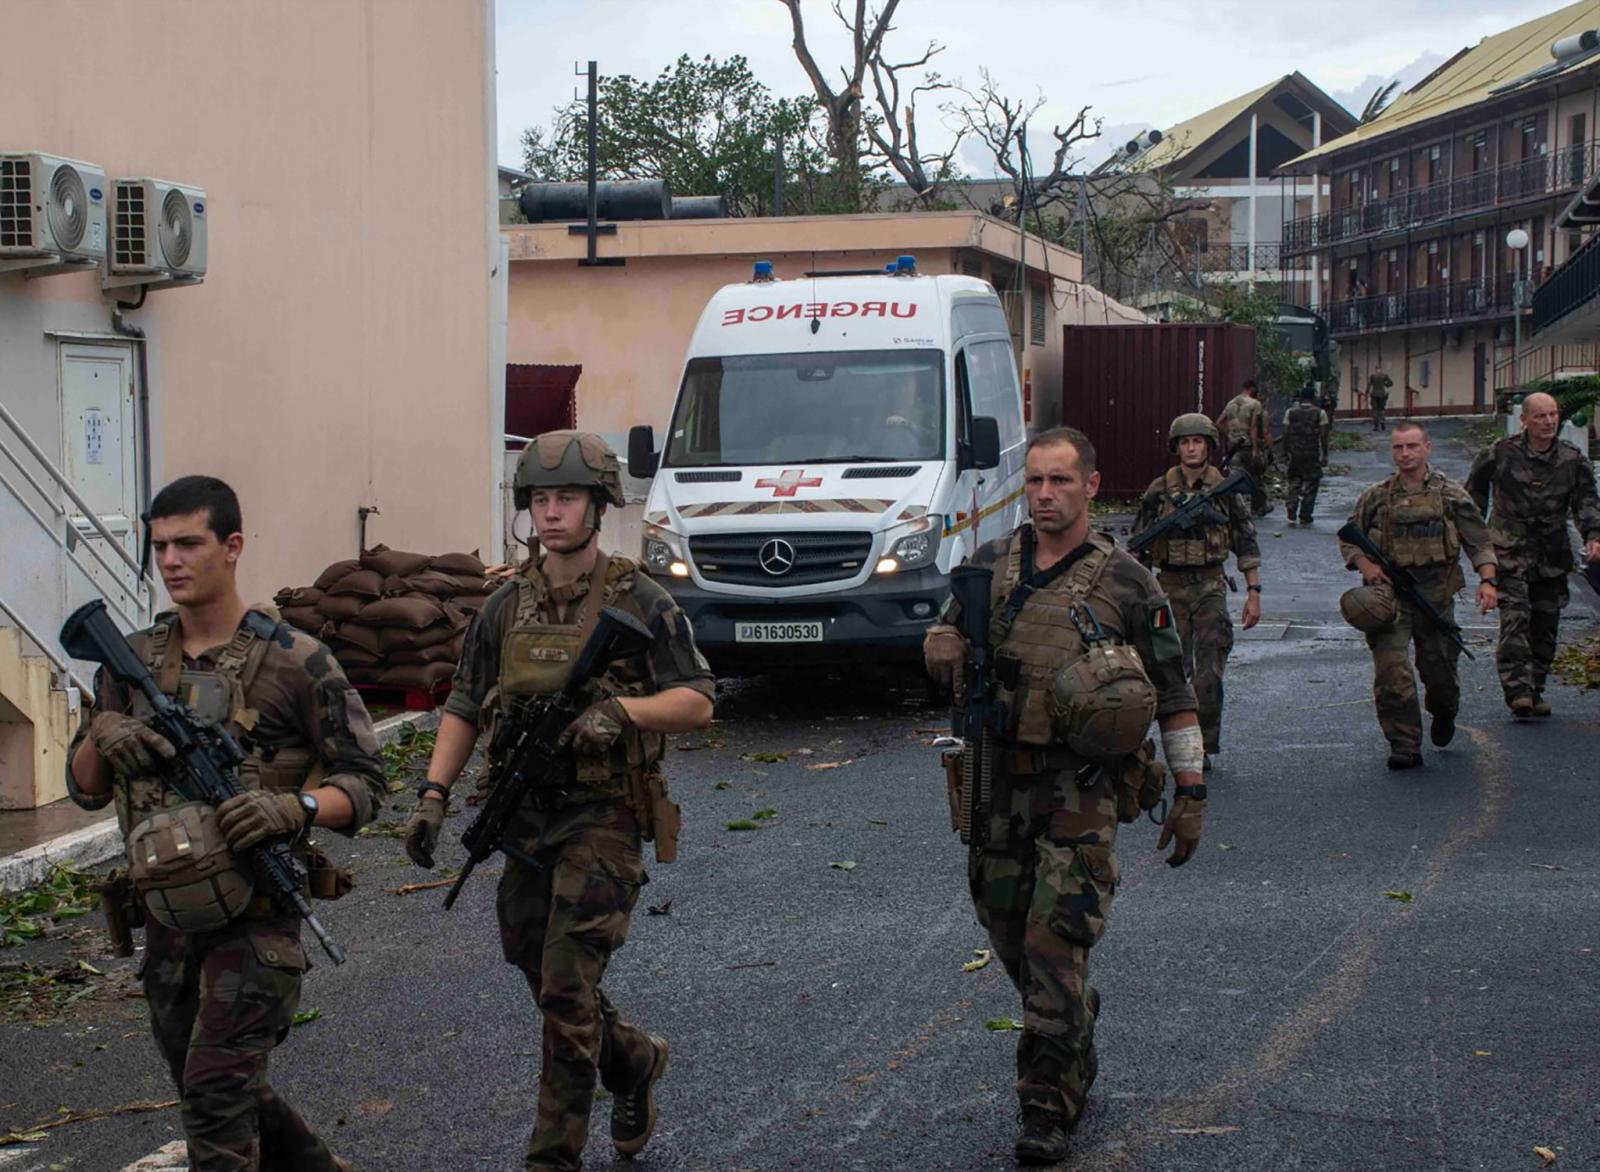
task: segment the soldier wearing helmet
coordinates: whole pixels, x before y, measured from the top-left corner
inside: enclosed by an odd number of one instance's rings
[[[1286,506],[1289,524],[1311,525],[1323,469],[1327,463],[1331,423],[1328,413],[1317,403],[1315,386],[1308,382],[1300,391],[1297,403],[1286,411],[1284,418],[1284,446],[1287,463],[1286,476]]]
[[[968,854],[969,883],[977,913],[1026,1010],[1016,1058],[1022,1123],[1014,1154],[1026,1163],[1062,1160],[1099,1066],[1093,1035],[1101,997],[1088,980],[1088,955],[1103,933],[1119,870],[1114,851],[1117,825],[1160,803],[1164,775],[1148,735],[1152,718],[1159,724],[1167,763],[1179,783],[1157,849],[1177,841],[1167,863],[1182,865],[1197,848],[1203,823],[1202,739],[1171,608],[1151,575],[1105,533],[1091,530],[1088,502],[1099,490],[1094,447],[1082,432],[1059,427],[1034,437],[1027,450],[1024,485],[1032,519],[1015,533],[980,546],[971,563],[993,569],[990,641],[1007,716],[992,782],[986,844]],[[953,599],[926,638],[923,654],[931,676],[961,693],[966,647],[958,626],[959,606]]]
[[[1465,582],[1458,562],[1464,549],[1481,578],[1475,600],[1484,614],[1498,605],[1497,555],[1491,534],[1467,490],[1428,465],[1431,443],[1424,426],[1406,420],[1391,429],[1391,450],[1397,473],[1363,491],[1348,521],[1364,532],[1394,566],[1407,570],[1424,596],[1440,615],[1453,622],[1454,598]],[[1431,717],[1430,739],[1441,748],[1453,739],[1460,695],[1457,673],[1458,649],[1453,641],[1394,592],[1384,571],[1352,544],[1340,542],[1346,568],[1360,572],[1364,584],[1341,597],[1341,610],[1349,624],[1363,632],[1374,660],[1374,698],[1379,722],[1390,747],[1387,767],[1398,771],[1421,766],[1422,719],[1411,655],[1415,643],[1415,665],[1423,686],[1425,706]]]
[[[1240,622],[1247,631],[1260,620],[1260,553],[1253,522],[1242,496],[1234,494],[1217,503],[1225,522],[1199,523],[1184,532],[1159,539],[1141,556],[1158,571],[1160,584],[1170,600],[1182,640],[1185,666],[1196,694],[1207,756],[1203,768],[1211,769],[1211,755],[1219,753],[1226,662],[1233,645],[1233,628],[1228,609],[1228,590],[1233,584],[1224,570],[1231,553],[1247,585]],[[1169,429],[1169,447],[1178,462],[1151,484],[1141,499],[1133,531],[1140,532],[1176,509],[1190,495],[1218,484],[1224,477],[1212,463],[1218,444],[1218,431],[1206,415],[1193,413],[1175,417]]]
[[[562,735],[571,755],[564,775],[530,792],[505,841],[506,862],[496,901],[503,956],[521,970],[544,1016],[537,1115],[525,1160],[528,1169],[577,1169],[580,1164],[598,1077],[612,1097],[611,1136],[618,1153],[629,1157],[644,1148],[656,1123],[654,1087],[667,1065],[668,1043],[625,1021],[599,985],[611,953],[623,944],[644,874],[641,842],[653,839],[657,862],[673,861],[678,817],[660,768],[665,734],[705,727],[712,715],[713,677],[694,641],[689,623],[666,592],[627,558],[602,552],[596,540],[607,505],[624,504],[617,457],[599,435],[557,430],[533,439],[517,461],[513,502],[531,515],[530,557],[515,578],[490,596],[470,627],[415,812],[406,827],[406,852],[418,865],[431,868],[451,786],[461,773],[481,733],[489,733],[488,772],[500,768],[498,729],[514,724],[529,701],[557,692],[604,605],[624,610],[649,628],[654,640],[644,652],[615,662],[595,687],[593,702]]]
[[[190,1168],[255,1168],[261,1152],[273,1152],[276,1166],[324,1172],[347,1168],[266,1080],[269,1054],[288,1034],[307,964],[298,917],[255,888],[239,854],[271,839],[286,839],[308,868],[311,898],[336,898],[349,888],[307,836],[314,826],[350,835],[376,816],[388,791],[370,716],[326,646],[281,622],[271,607],[244,603],[236,587],[236,565],[245,545],[238,498],[227,484],[212,477],[186,476],[166,486],[152,500],[146,519],[151,550],[174,608],[128,640],[164,692],[227,728],[246,750],[238,778],[243,792],[215,807],[182,799],[164,776],[175,747],[145,723],[149,703],[101,671],[68,758],[67,789],[78,805],[94,810],[112,803],[127,841],[134,914],[146,916],[143,990],[157,1045],[179,1090]]]

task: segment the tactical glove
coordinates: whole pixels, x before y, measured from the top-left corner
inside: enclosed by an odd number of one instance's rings
[[[579,755],[597,756],[605,754],[631,723],[631,719],[623,705],[615,697],[594,703],[568,725],[559,738],[558,747],[569,747]]]
[[[406,853],[413,863],[424,868],[432,868],[434,864],[434,852],[446,810],[445,801],[437,795],[430,793],[421,798],[406,825],[404,840]]]
[[[114,772],[124,778],[151,774],[159,771],[161,762],[176,757],[175,749],[168,740],[140,721],[126,714],[104,711],[96,714],[91,721],[88,732],[89,739]]]
[[[1174,799],[1158,840],[1157,851],[1163,850],[1176,838],[1176,844],[1173,852],[1166,860],[1169,866],[1177,867],[1186,863],[1196,850],[1202,835],[1205,800],[1178,795]]]
[[[298,834],[305,826],[306,813],[297,793],[254,789],[235,795],[217,807],[218,824],[234,852],[242,852],[266,840]]]
[[[959,697],[962,685],[962,673],[966,652],[965,640],[954,626],[941,623],[930,627],[926,634],[924,642],[924,653],[925,667],[930,678],[942,686],[950,689]]]

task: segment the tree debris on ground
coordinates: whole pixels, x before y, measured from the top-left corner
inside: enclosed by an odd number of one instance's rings
[[[459,875],[459,868],[448,868],[441,872],[437,879],[406,884],[395,887],[385,888],[388,893],[398,896],[407,896],[418,892],[436,889],[451,885]]]
[[[962,965],[962,972],[973,972],[984,968],[992,961],[992,951],[988,949],[973,949],[973,959]]]
[[[1600,688],[1600,634],[1581,642],[1561,648],[1554,658],[1552,667],[1554,672],[1564,683],[1585,689]]]
[[[43,882],[16,894],[0,896],[0,947],[12,946],[46,935],[52,926],[61,921],[84,916],[98,904],[98,898],[93,889],[94,878],[67,866],[56,865]]]
[[[54,1129],[73,1124],[118,1116],[167,1110],[178,1106],[178,1099],[159,1101],[136,1101],[109,1108],[76,1111],[65,1107],[60,1108],[56,1116],[19,1130],[12,1130],[0,1135],[0,1147],[39,1142],[47,1138],[47,1133]]]

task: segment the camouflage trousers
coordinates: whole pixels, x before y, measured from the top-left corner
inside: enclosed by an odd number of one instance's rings
[[[1312,518],[1323,472],[1323,468],[1318,458],[1312,457],[1303,458],[1291,457],[1288,463],[1286,483],[1286,508],[1288,517],[1292,520],[1297,518],[1303,523],[1309,523]]]
[[[1371,415],[1374,432],[1384,430],[1387,401],[1379,402],[1375,398],[1372,402]]]
[[[995,776],[987,847],[969,854],[969,881],[979,921],[1022,1000],[1024,1027],[1017,1044],[1017,1090],[1021,1104],[1058,1112],[1070,1129],[1076,1127],[1097,1068],[1093,1034],[1100,998],[1088,981],[1088,952],[1103,934],[1117,883],[1115,797],[1103,776],[1090,791],[1079,790],[1071,771],[1018,777],[1001,772]]]
[[[1374,697],[1379,723],[1394,752],[1411,755],[1421,751],[1422,721],[1410,654],[1414,643],[1415,666],[1425,693],[1424,707],[1432,717],[1454,717],[1458,710],[1460,693],[1457,672],[1459,649],[1424,617],[1414,614],[1409,604],[1401,601],[1395,623],[1389,630],[1365,635],[1374,660]],[[1453,619],[1453,594],[1429,599],[1446,619]]]
[[[299,1000],[303,969],[307,967],[297,919],[241,919],[216,932],[184,935],[151,920],[147,923],[144,989],[156,1041],[179,1092],[190,1169],[194,1172],[331,1172],[336,1166],[328,1148],[267,1082],[268,1056],[287,1035]]]
[[[602,801],[538,814],[525,812],[508,855],[496,900],[504,958],[522,971],[543,1015],[542,1057],[536,1121],[526,1154],[526,1168],[570,1171],[581,1168],[598,1073],[601,1083],[614,1094],[633,1090],[651,1073],[655,1055],[647,1035],[623,1019],[599,986],[610,957],[624,942],[641,885],[645,880],[638,823],[626,804]]]
[[[1254,516],[1264,516],[1270,507],[1267,498],[1265,476],[1265,462],[1252,454],[1248,443],[1233,447],[1228,467],[1245,471],[1251,476],[1254,488],[1251,494],[1251,505]]]
[[[1220,566],[1200,571],[1163,569],[1159,576],[1160,585],[1170,601],[1182,642],[1185,673],[1190,679],[1196,695],[1206,753],[1220,753],[1220,728],[1224,697],[1223,675],[1234,641],[1233,627],[1228,608],[1228,588]]]
[[[1498,673],[1507,703],[1521,696],[1536,696],[1541,693],[1557,648],[1557,637],[1560,615],[1569,600],[1567,576],[1530,578],[1522,575],[1501,573],[1499,592],[1499,639],[1496,651]]]

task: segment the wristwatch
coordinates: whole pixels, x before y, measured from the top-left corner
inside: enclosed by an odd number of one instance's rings
[[[1255,585],[1247,585],[1247,592],[1261,593],[1262,589],[1261,585],[1257,584]]]
[[[431,795],[435,795],[442,801],[448,804],[450,791],[448,787],[440,783],[429,780],[424,780],[419,785],[417,792],[418,800],[424,799]]]
[[[1498,589],[1499,585],[1498,577],[1493,576],[1480,578],[1480,585],[1487,585]]]
[[[1175,787],[1175,797],[1185,797],[1201,801],[1207,800],[1207,786],[1203,783],[1192,785],[1179,785]]]
[[[304,815],[304,826],[307,830],[314,825],[320,806],[317,798],[309,792],[299,792],[298,799]]]

